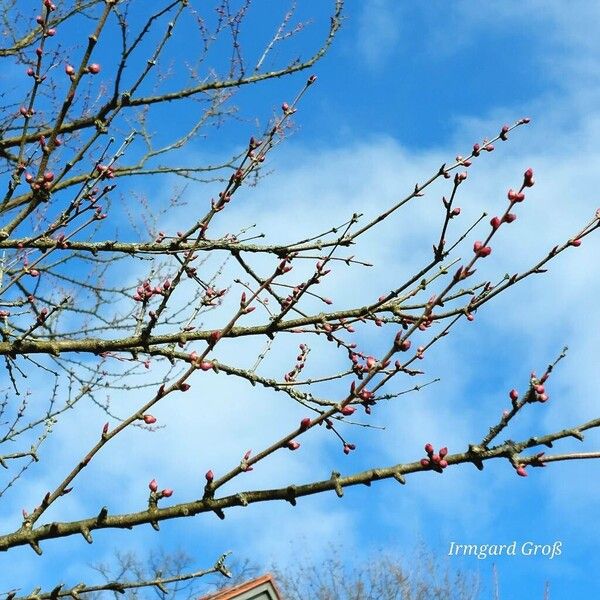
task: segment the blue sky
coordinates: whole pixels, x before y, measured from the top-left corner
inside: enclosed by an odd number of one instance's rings
[[[348,3],[343,29],[330,52],[314,69],[319,81],[302,102],[294,135],[276,150],[272,175],[244,197],[225,225],[232,230],[254,222],[273,239],[298,239],[357,210],[372,215],[484,136],[494,135],[502,124],[529,115],[533,121],[473,166],[459,200],[466,222],[484,209],[501,210],[507,188],[517,186],[526,167],[535,168],[537,183],[520,209],[518,222],[504,232],[483,272],[490,276],[524,268],[587,221],[598,206],[600,110],[598,100],[600,45],[596,32],[600,9],[596,2],[506,1],[501,3],[441,2],[414,3],[377,0]],[[150,547],[187,550],[204,566],[227,549],[263,564],[295,561],[295,552],[308,553],[318,561],[336,543],[350,560],[381,548],[408,554],[420,540],[449,567],[480,571],[484,583],[490,580],[493,559],[445,558],[450,543],[563,542],[563,555],[552,559],[517,556],[497,560],[501,598],[541,598],[545,581],[551,582],[551,598],[592,597],[600,592],[600,582],[593,572],[599,545],[600,463],[556,464],[519,479],[507,464],[497,462],[480,473],[468,466],[411,477],[405,487],[389,482],[347,491],[342,501],[333,495],[304,499],[294,509],[287,505],[268,505],[230,511],[223,523],[211,514],[162,525],[158,535],[148,527],[131,532],[98,533],[92,547],[79,538],[46,544],[43,559],[22,548],[0,557],[0,591],[16,582],[53,584],[60,564],[60,580],[79,581],[87,572],[81,565],[109,558],[115,547],[144,552]],[[360,449],[348,457],[320,430],[303,444],[302,453],[278,456],[249,476],[254,486],[327,477],[333,468],[343,472],[418,458],[426,441],[458,451],[482,437],[506,406],[509,388],[524,389],[530,370],[542,371],[566,343],[571,350],[550,381],[550,403],[532,406],[509,434],[518,439],[571,426],[598,416],[600,317],[597,309],[599,240],[592,237],[554,263],[549,273],[529,281],[481,309],[474,323],[462,325],[423,362],[429,377],[442,377],[440,383],[381,408],[374,421],[386,430],[350,432]],[[156,415],[168,426],[152,436],[138,430],[111,446],[92,472],[83,474],[77,495],[68,496],[60,514],[66,519],[86,515],[108,501],[112,510],[134,510],[145,503],[147,481],[152,477],[175,489],[178,502],[195,496],[205,469],[223,470],[248,448],[260,448],[304,413],[241,383],[211,378],[198,395],[180,400],[176,410],[160,406]],[[368,272],[342,271],[327,290],[339,307],[357,303],[385,291],[389,281],[429,255],[443,187],[439,187],[363,241],[359,255],[377,266]],[[102,416],[90,409],[67,417],[46,446],[56,470],[41,472],[6,501],[0,514],[1,531],[12,529],[25,499],[46,491],[68,466],[67,458],[89,446]],[[303,75],[243,90],[237,99],[242,120],[190,148],[187,156],[201,160],[232,151],[246,139],[253,115],[265,120],[305,81]],[[311,45],[322,32],[328,3],[302,3],[301,14],[314,16],[314,23],[295,43]],[[367,332],[358,341],[375,354],[389,341]],[[183,210],[169,216],[168,228],[174,230],[188,218]],[[154,187],[154,194],[167,200],[172,180]],[[341,358],[322,347],[323,359],[333,368]],[[587,435],[585,450],[598,449],[600,434]],[[241,354],[233,345],[222,351],[233,360]],[[283,352],[278,364],[282,370],[294,359]],[[185,61],[187,49],[176,46],[176,58]],[[259,23],[265,6],[258,3],[256,16]],[[556,449],[578,447],[566,442]]]

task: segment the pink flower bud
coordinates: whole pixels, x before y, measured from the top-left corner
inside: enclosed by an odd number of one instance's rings
[[[214,474],[212,470],[208,470],[205,475],[205,478],[208,483],[212,483],[214,479]]]
[[[544,385],[540,384],[534,386],[534,389],[537,394],[544,394],[545,390],[545,389]]]
[[[45,172],[43,177],[45,182],[51,182],[54,180],[54,176],[55,177],[53,172],[49,171],[50,172]]]
[[[154,479],[153,479],[149,482],[148,486],[151,492],[156,492],[158,487],[157,481]]]
[[[50,37],[54,36],[56,33],[56,29],[52,28],[46,31],[46,35]]]
[[[149,414],[145,414],[143,417],[144,423],[150,425],[156,423],[157,421],[156,417],[153,417],[155,416]]]
[[[448,462],[445,460],[443,459],[438,462],[438,466],[444,469],[448,466]]]
[[[439,456],[443,459],[444,458],[448,455],[448,448],[446,447],[442,447],[439,452]]]
[[[517,219],[517,218],[516,214],[512,213],[506,213],[508,214],[504,215],[503,220],[507,223],[511,223]]]
[[[460,215],[461,211],[461,209],[460,207],[456,207],[451,211],[451,215],[454,216],[456,216]]]
[[[524,187],[531,187],[534,185],[535,181],[533,177],[533,171],[530,167],[525,171],[524,176],[524,181],[523,183]]]
[[[211,333],[209,337],[209,344],[212,345],[216,344],[221,338],[222,336],[222,332],[217,330]]]
[[[549,398],[550,397],[546,394],[544,393],[540,395],[537,398],[538,401],[543,403],[547,401]]]
[[[179,385],[179,387],[180,391],[185,392],[189,390],[191,386],[189,386],[191,385],[185,382],[184,382]]]
[[[574,247],[578,247],[581,245],[582,241],[579,239],[574,239],[569,242],[570,245]]]
[[[288,112],[290,107],[289,106],[287,102],[283,102],[285,103],[282,103],[281,108],[284,113],[286,113]]]
[[[510,129],[509,125],[505,125],[507,124],[503,125],[500,132],[499,137],[501,140],[505,141],[508,139],[507,135]]]
[[[88,73],[95,75],[99,73],[101,69],[100,65],[96,63],[91,63],[93,64],[88,65],[87,69]]]
[[[75,74],[75,70],[73,66],[69,64],[68,63],[65,67],[65,73],[70,76],[72,76]]]
[[[102,434],[105,435],[108,433],[109,425],[109,424],[110,423],[106,422],[103,427],[102,430]]]
[[[33,77],[35,74],[35,72],[33,68],[28,68],[26,72],[28,76]]]
[[[300,444],[296,441],[292,440],[287,443],[287,448],[292,451],[293,451],[297,450],[300,446]]]
[[[304,417],[300,422],[300,428],[301,430],[305,430],[309,428],[311,423],[311,419],[308,417]]]
[[[514,203],[523,201],[525,198],[525,194],[522,192],[517,192],[511,189],[508,190],[507,196],[509,200],[510,201]]]
[[[168,488],[161,491],[161,496],[166,497],[171,497],[173,494],[173,490],[169,488]]]
[[[356,410],[355,407],[349,405],[345,405],[340,411],[343,415],[348,416],[352,415],[355,411]]]
[[[430,463],[429,459],[423,458],[420,461],[421,466],[425,467],[429,467],[431,463]]]
[[[522,477],[527,477],[528,474],[527,473],[524,466],[520,465],[516,470],[517,475],[521,476]]]
[[[490,224],[494,230],[498,229],[500,226],[502,221],[501,220],[497,215],[490,220]]]
[[[203,371],[208,371],[213,369],[213,363],[208,361],[201,361],[199,365],[199,368]]]
[[[434,448],[432,444],[431,443],[427,443],[424,448],[427,454],[431,455],[434,451]]]
[[[511,401],[516,402],[518,399],[519,398],[519,394],[517,390],[516,389],[512,389],[509,393],[509,398],[510,396]]]

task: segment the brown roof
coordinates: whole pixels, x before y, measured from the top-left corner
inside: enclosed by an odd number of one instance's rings
[[[251,591],[264,585],[272,594],[274,600],[284,600],[277,588],[272,575],[268,573],[262,576],[239,585],[221,590],[212,594],[198,598],[197,600],[233,600],[245,593]]]

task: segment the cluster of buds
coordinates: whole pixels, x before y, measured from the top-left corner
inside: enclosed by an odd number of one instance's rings
[[[96,170],[100,175],[100,179],[111,179],[115,177],[114,172],[114,167],[110,166],[99,164],[96,166]]]
[[[209,286],[205,290],[202,298],[202,302],[203,306],[214,306],[218,305],[222,297],[226,294],[227,290],[225,289],[221,290],[217,290]]]
[[[395,336],[394,345],[395,350],[405,352],[409,350],[411,346],[411,340],[407,339],[403,339],[403,331],[399,331]]]
[[[297,109],[293,107],[290,106],[287,102],[283,102],[281,106],[281,109],[285,116],[289,116],[295,113]]]
[[[482,150],[489,152],[491,152],[494,150],[494,146],[490,143],[484,142],[483,148],[480,144],[476,143],[473,145],[472,154],[473,157],[479,157]]]
[[[284,375],[284,381],[289,382],[287,383],[294,381],[296,378],[305,367],[307,357],[310,350],[305,344],[300,344],[299,349],[300,351],[296,359],[297,361],[293,369]]]
[[[257,156],[254,151],[259,148],[263,144],[262,140],[258,140],[253,137],[251,137],[249,141],[247,155],[252,161],[257,162],[263,162],[265,159],[265,155],[261,151]]]
[[[531,389],[530,393],[532,398],[530,401],[535,402],[539,402],[544,403],[550,399],[546,392],[545,386],[546,376],[539,379],[536,377],[535,373],[531,373]]]
[[[213,362],[205,360],[203,360],[199,357],[197,355],[195,351],[190,353],[189,360],[192,365],[196,368],[206,372],[206,371],[213,370],[215,367]]]
[[[316,264],[315,266],[317,274],[317,276],[325,276],[331,272],[331,270],[329,269],[325,269],[325,263],[323,260],[319,260]]]
[[[511,204],[521,202],[525,200],[525,196],[524,192],[520,191],[518,192],[512,189],[509,189],[507,193],[507,197]]]
[[[361,379],[364,373],[369,373],[373,369],[377,369],[384,368],[384,365],[380,364],[378,360],[372,356],[364,356],[349,349],[348,355],[352,363],[352,371]],[[360,359],[362,358],[364,362],[361,365]],[[385,366],[390,363],[388,361]]]
[[[301,295],[306,287],[307,283],[301,283],[293,287],[291,294],[286,297],[280,301],[280,306],[285,309],[295,303]],[[333,303],[331,299],[327,298],[322,298],[322,301],[326,304],[330,305]],[[292,266],[289,266],[285,272],[291,270]],[[318,278],[316,281],[318,282]]]
[[[53,172],[47,171],[40,177],[36,178],[30,173],[25,173],[25,181],[30,185],[32,190],[37,191],[41,189],[48,191],[52,186],[55,176]]]
[[[19,112],[22,116],[26,118],[30,118],[35,114],[35,110],[34,108],[30,108],[30,109],[24,106],[20,106]]]
[[[353,380],[350,387],[350,396],[356,397],[363,406],[366,414],[371,414],[371,407],[376,404],[375,393],[365,388],[356,393],[356,385]],[[351,415],[354,411],[352,409]],[[349,407],[353,409],[355,407]]]
[[[448,466],[448,462],[445,459],[448,453],[448,447],[442,447],[437,454],[434,451],[433,444],[427,443],[424,448],[429,458],[424,458],[420,460],[420,463],[423,467],[428,468],[440,473]]]
[[[248,461],[251,455],[252,451],[251,449],[247,451],[246,451],[242,458],[242,459],[240,463],[240,469],[244,472],[248,472],[253,470],[252,466],[248,464]]]
[[[38,325],[42,325],[46,321],[48,314],[49,310],[45,307],[43,308],[42,308],[37,316],[36,321]]]
[[[68,239],[67,241],[66,236],[63,232],[56,237],[56,244],[57,248],[65,249],[68,248],[69,244]]]
[[[486,246],[480,241],[475,241],[473,246],[473,250],[476,256],[483,258],[488,256],[492,253],[492,249],[490,246]]]
[[[252,312],[255,310],[256,306],[249,306],[247,301],[247,297],[245,292],[242,292],[240,300],[240,309],[243,314],[247,314]]]
[[[457,186],[467,179],[468,175],[466,171],[464,172],[456,173],[454,178],[454,182],[455,186]]]
[[[173,490],[169,488],[164,489],[159,492],[158,489],[158,484],[156,479],[152,479],[148,485],[151,495],[153,499],[158,500],[164,497],[171,497],[173,494]]]
[[[355,450],[356,448],[355,444],[346,442],[343,445],[343,450],[344,454],[348,455],[350,452]]]
[[[279,264],[276,270],[276,274],[279,275],[287,273],[292,270],[293,267],[290,263],[290,258],[286,257]]]
[[[151,298],[156,295],[165,295],[169,291],[171,284],[167,278],[163,284],[153,287],[148,280],[136,288],[136,292],[133,296],[133,299],[138,302],[147,302]]]

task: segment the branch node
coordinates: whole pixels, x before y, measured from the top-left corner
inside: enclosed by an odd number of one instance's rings
[[[397,472],[394,472],[393,476],[396,481],[401,484],[404,485],[406,484],[406,479],[399,471],[395,471]]]
[[[289,485],[286,491],[287,493],[286,499],[292,506],[296,506],[297,503],[296,498],[296,488],[295,484],[290,486]]]
[[[41,556],[43,552],[39,544],[34,540],[33,540],[29,542],[29,544],[36,554]]]
[[[331,480],[333,481],[336,494],[339,498],[342,498],[344,493],[343,488],[339,481],[340,476],[340,472],[333,471],[331,475]]]
[[[82,526],[80,531],[87,543],[91,544],[93,543],[93,539],[90,532],[89,528],[85,526]]]

